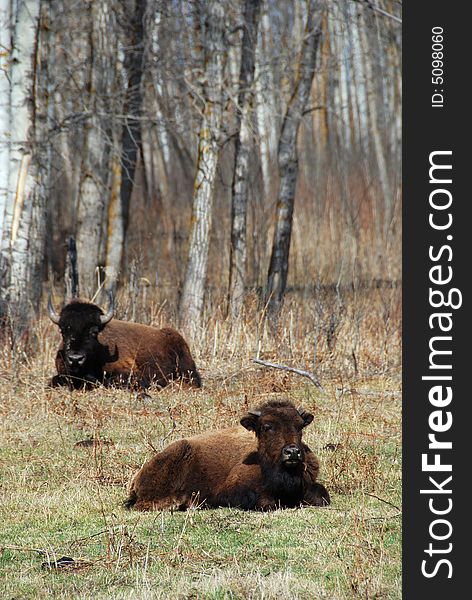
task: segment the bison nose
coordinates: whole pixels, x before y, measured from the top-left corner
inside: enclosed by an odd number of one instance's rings
[[[75,367],[83,365],[86,359],[86,358],[85,354],[81,353],[69,353],[66,357],[67,363],[71,366]]]
[[[299,448],[294,444],[292,444],[285,447],[284,447],[282,452],[284,460],[300,460],[301,458],[301,452]]]

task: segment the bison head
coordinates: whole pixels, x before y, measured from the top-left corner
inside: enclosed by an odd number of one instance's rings
[[[298,470],[302,466],[305,459],[305,452],[302,440],[302,432],[304,427],[311,423],[314,417],[302,408],[296,409],[292,403],[285,401],[272,401],[262,406],[257,410],[251,410],[240,421],[242,426],[249,430],[254,431],[258,439],[258,453],[263,463],[274,466],[279,465],[288,470]]]
[[[92,357],[97,346],[97,335],[113,317],[114,305],[113,299],[110,294],[110,304],[106,313],[98,306],[90,302],[79,300],[74,300],[68,304],[57,314],[53,307],[51,297],[49,295],[48,306],[49,318],[59,326],[63,340],[63,350],[64,360],[69,370],[73,372],[78,372],[84,367],[88,358]]]

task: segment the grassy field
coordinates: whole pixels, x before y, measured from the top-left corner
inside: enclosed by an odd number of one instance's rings
[[[42,598],[206,598],[381,599],[401,597],[401,384],[399,364],[399,327],[391,311],[364,312],[362,322],[345,312],[340,322],[337,344],[329,349],[323,334],[318,337],[318,373],[325,392],[295,374],[260,368],[249,360],[262,348],[261,357],[305,368],[316,329],[312,322],[308,334],[298,317],[272,343],[256,332],[257,327],[226,328],[225,323],[206,329],[206,338],[192,344],[205,386],[199,391],[171,387],[152,391],[152,399],[145,404],[126,391],[99,389],[88,393],[46,389],[45,384],[52,371],[54,349],[58,339],[52,325],[42,320],[38,325],[40,343],[36,354],[16,365],[4,347],[0,375],[0,523],[0,596],[7,599]],[[309,508],[250,514],[234,509],[200,510],[141,514],[123,509],[130,477],[151,454],[179,437],[237,423],[246,408],[272,398],[288,398],[315,413],[315,421],[306,429],[305,440],[321,459],[321,480],[331,492],[332,506],[321,509]],[[57,568],[55,561],[64,556],[74,558],[73,564]],[[377,326],[373,314],[380,314]],[[356,337],[355,354],[351,342]]]

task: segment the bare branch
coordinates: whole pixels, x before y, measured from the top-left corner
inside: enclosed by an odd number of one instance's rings
[[[295,373],[301,376],[308,378],[321,392],[325,391],[323,387],[316,376],[311,372],[288,366],[269,362],[258,359],[253,359],[252,362],[267,367],[269,367]]]
[[[391,14],[376,6],[369,0],[354,0],[355,2],[359,2],[365,4],[371,11],[376,12],[401,24],[402,23],[402,19],[396,16]]]
[[[376,495],[371,493],[367,493],[367,495],[380,501],[394,508],[400,512],[401,514],[401,508],[391,502],[380,497]]]

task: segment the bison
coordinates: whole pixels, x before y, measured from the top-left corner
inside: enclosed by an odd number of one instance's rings
[[[179,379],[185,380],[195,387],[201,387],[201,379],[187,344],[178,332],[170,328],[159,329],[145,325],[113,319],[114,303],[110,296],[110,305],[106,313],[98,306],[90,302],[78,299],[70,301],[57,315],[49,296],[48,307],[49,318],[61,329],[62,341],[56,356],[56,364],[57,374],[51,380],[51,386],[67,385],[70,389],[93,386],[98,383],[109,384],[126,384],[143,391],[153,382],[163,387],[172,380]]]
[[[302,430],[313,421],[313,415],[287,401],[272,401],[263,405],[257,410],[251,410],[239,421],[247,431],[236,427],[203,434],[174,442],[147,462],[137,473],[133,479],[126,507],[144,511],[174,507],[184,510],[197,503],[205,507],[238,507],[245,510],[265,510],[294,507],[302,505],[323,506],[330,503],[329,494],[323,485],[317,483],[319,461],[307,445],[302,442]]]

